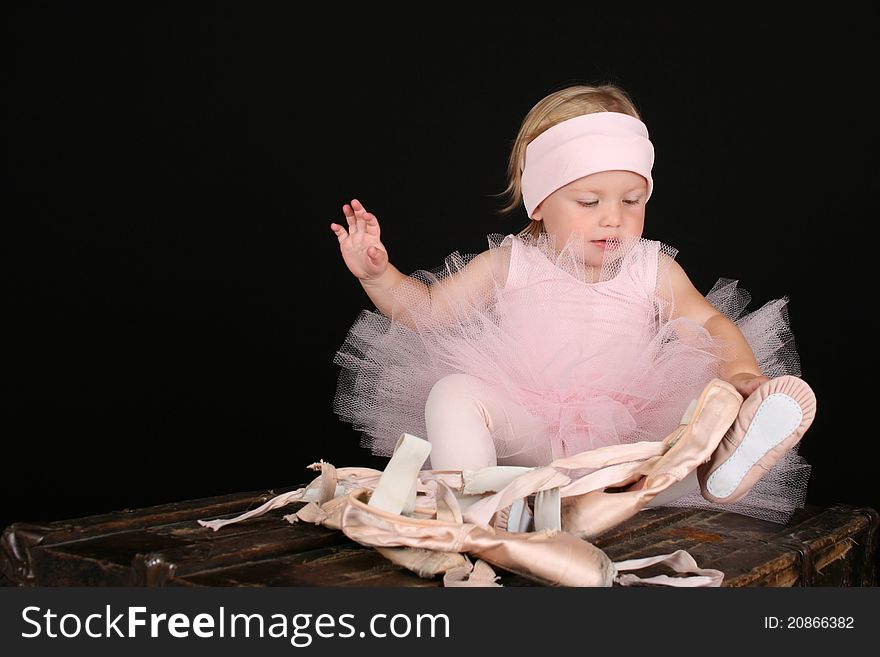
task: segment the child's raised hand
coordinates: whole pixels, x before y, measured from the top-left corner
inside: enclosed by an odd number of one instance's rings
[[[351,272],[360,280],[374,279],[382,275],[388,267],[389,260],[387,251],[380,241],[380,228],[376,216],[366,211],[363,205],[357,199],[353,199],[350,206],[346,204],[342,207],[348,226],[348,231],[339,224],[331,223],[330,228],[337,235],[343,259]]]

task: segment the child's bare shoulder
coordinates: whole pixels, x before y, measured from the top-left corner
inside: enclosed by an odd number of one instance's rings
[[[492,282],[502,284],[506,280],[510,259],[510,249],[508,245],[493,246],[473,256],[463,268],[458,272],[460,281],[472,289],[481,288]]]
[[[488,249],[477,256],[485,261],[495,279],[500,282],[506,281],[510,260],[512,243],[508,240],[499,245],[493,245]]]
[[[661,242],[658,252],[657,290],[665,299],[673,296],[675,292],[681,290],[683,286],[689,283],[689,278],[680,264],[676,259],[677,251],[675,248],[667,246]]]
[[[493,290],[506,285],[510,260],[511,245],[509,240],[491,242],[488,249],[470,256],[462,263],[436,282],[432,291],[432,295],[442,314],[443,300],[468,298],[473,301],[480,299],[487,302],[492,296]]]

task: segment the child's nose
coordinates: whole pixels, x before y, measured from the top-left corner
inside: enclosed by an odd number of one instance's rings
[[[604,226],[616,227],[620,225],[621,221],[621,213],[619,209],[613,210],[607,210],[603,215],[600,223]]]

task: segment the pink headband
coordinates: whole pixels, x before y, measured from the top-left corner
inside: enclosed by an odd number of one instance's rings
[[[559,188],[582,177],[602,171],[625,170],[640,174],[647,179],[647,199],[651,195],[653,184],[651,172],[654,161],[654,148],[648,137],[647,127],[639,119],[623,113],[603,111],[578,116],[561,122],[544,131],[527,145],[525,158],[520,167],[522,172],[521,183],[523,199],[527,214],[531,218],[534,210],[542,201]]]

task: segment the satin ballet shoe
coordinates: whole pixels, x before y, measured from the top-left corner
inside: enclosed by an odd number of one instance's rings
[[[369,504],[371,493],[367,488],[348,494],[339,510],[338,520],[334,523],[351,539],[362,544],[383,547],[400,545],[442,552],[462,552],[547,586],[611,586],[618,573],[614,564],[602,550],[565,532],[554,530],[545,530],[538,532],[508,532],[472,524],[451,522],[393,514]]]
[[[213,529],[264,513],[293,501],[308,501],[302,508],[283,518],[289,522],[307,522],[339,530],[360,544],[374,548],[392,562],[426,578],[442,574],[444,587],[499,586],[492,564],[548,586],[597,586],[658,584],[677,587],[720,586],[725,573],[712,569],[701,569],[685,550],[614,563],[601,549],[560,529],[559,512],[560,484],[570,479],[558,473],[552,478],[547,468],[492,467],[474,471],[418,471],[431,445],[414,435],[402,434],[385,472],[362,468],[339,468],[323,461],[308,466],[322,472],[310,485],[275,497],[261,507],[231,519],[198,522]],[[576,465],[596,466],[617,463],[632,469],[636,467],[627,457],[659,456],[662,451],[660,444],[615,447],[597,455],[584,454],[574,459]],[[656,576],[645,578],[625,572],[664,563],[685,577]],[[538,490],[534,498],[534,531],[512,531],[531,526],[531,480],[551,484],[550,488]],[[530,480],[522,486],[523,494],[504,498],[502,503],[490,505],[485,502],[514,487],[524,478]],[[463,514],[481,505],[480,523],[466,521]],[[608,477],[609,482],[621,476],[617,474]],[[500,528],[486,523],[491,519]]]
[[[742,405],[737,417],[708,462],[700,466],[697,471],[702,496],[710,502],[728,504],[740,500],[774,465],[787,451],[797,444],[814,419],[816,408],[815,394],[808,384],[798,377],[786,375],[765,382],[749,395]]]
[[[526,498],[520,498],[511,505],[496,512],[491,521],[491,526],[496,529],[511,532],[526,532],[532,530],[534,526],[533,519],[533,513]]]
[[[340,528],[349,538],[361,544],[375,547],[384,553],[396,546],[406,546],[401,554],[411,554],[415,551],[431,554],[465,553],[477,559],[477,566],[445,567],[444,586],[498,586],[493,582],[498,578],[488,564],[495,566],[548,586],[609,587],[617,583],[624,586],[650,584],[686,587],[719,587],[725,574],[718,570],[700,568],[690,554],[682,550],[667,554],[615,562],[600,548],[559,529],[544,529],[532,532],[509,532],[467,523],[452,522],[393,514],[369,503],[372,495],[368,488],[351,492],[330,508],[330,516],[318,519],[322,525]],[[684,577],[657,576],[646,578],[624,572],[664,563],[679,573],[689,573]],[[433,558],[430,570],[437,573],[437,556]],[[410,566],[409,560],[398,560],[398,564]]]
[[[660,493],[682,480],[708,460],[736,418],[744,399],[733,385],[720,379],[713,379],[704,388],[699,397],[689,410],[687,421],[680,426],[661,441],[665,449],[661,454],[644,460],[636,471],[620,482],[579,495],[570,496],[562,500],[561,511],[562,529],[580,538],[589,540],[634,515]],[[611,488],[622,489],[618,492],[607,492]]]

